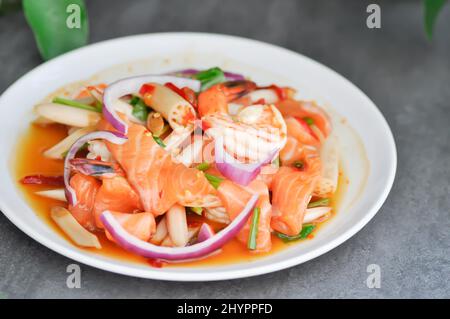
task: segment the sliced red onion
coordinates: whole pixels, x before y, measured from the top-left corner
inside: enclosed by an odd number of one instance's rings
[[[244,186],[247,186],[250,182],[256,178],[261,171],[261,167],[266,164],[271,162],[275,156],[278,152],[278,149],[273,150],[266,159],[260,162],[254,163],[241,163],[237,161],[234,157],[227,153],[224,148],[222,136],[215,139],[215,163],[217,168],[223,176],[235,182]]]
[[[211,226],[206,223],[203,223],[200,228],[199,232],[197,236],[197,243],[199,243],[209,239],[209,238],[213,237],[215,233],[211,227]]]
[[[236,236],[246,223],[253,210],[258,200],[259,195],[255,194],[250,199],[240,214],[224,229],[212,237],[200,243],[184,247],[167,247],[157,246],[139,239],[127,232],[114,217],[109,211],[104,211],[100,218],[105,228],[118,244],[120,246],[126,250],[147,258],[153,258],[174,261],[198,259],[210,254],[221,248],[224,244]]]
[[[121,79],[111,84],[105,89],[103,97],[103,114],[106,120],[116,129],[121,133],[127,135],[127,125],[118,115],[114,107],[114,102],[118,99],[126,95],[138,93],[143,84],[152,83],[164,84],[170,82],[179,87],[188,87],[197,93],[200,90],[201,82],[196,80],[173,76],[163,75],[141,75],[143,76],[138,76]]]
[[[236,81],[245,80],[245,78],[243,75],[227,71],[223,71],[225,76],[228,81]],[[191,77],[195,75],[200,72],[200,70],[194,69],[185,69],[183,70],[178,71],[171,73],[174,74],[178,74],[184,76]]]
[[[115,144],[122,144],[128,139],[123,134],[107,131],[96,131],[82,136],[72,145],[67,154],[65,158],[64,165],[64,177],[65,191],[66,197],[70,205],[76,205],[77,201],[76,194],[74,190],[70,185],[71,160],[73,159],[81,147],[82,147],[88,142],[92,140],[99,139],[103,139]]]

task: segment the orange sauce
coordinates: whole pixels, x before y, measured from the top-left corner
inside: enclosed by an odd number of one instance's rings
[[[67,134],[67,130],[64,126],[56,125],[39,126],[35,124],[31,124],[19,142],[14,169],[18,187],[23,193],[25,199],[39,217],[54,230],[69,241],[70,240],[57,226],[50,217],[50,211],[51,207],[56,205],[65,206],[66,204],[57,200],[50,199],[34,194],[35,191],[49,189],[48,187],[36,185],[24,185],[20,183],[20,179],[28,175],[40,174],[47,175],[62,175],[63,169],[63,161],[59,160],[50,159],[43,156],[43,151],[54,145],[64,138]],[[222,265],[243,262],[248,262],[264,257],[282,250],[298,242],[286,244],[273,234],[272,239],[272,249],[269,253],[257,254],[250,252],[244,244],[235,239],[232,240],[223,247],[221,253],[209,257],[205,259],[191,262],[170,264],[164,266],[199,266]],[[98,250],[93,248],[79,248],[90,252],[132,262],[150,264],[147,259],[130,253],[108,240],[103,233],[97,233],[103,249]],[[338,202],[346,183],[342,173],[340,175],[337,195],[332,200],[333,207],[337,207]]]

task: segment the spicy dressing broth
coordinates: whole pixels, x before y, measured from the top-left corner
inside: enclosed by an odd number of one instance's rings
[[[50,159],[43,156],[43,151],[51,147],[67,136],[67,130],[64,126],[55,124],[43,126],[35,124],[31,124],[18,144],[17,156],[15,166],[15,174],[18,186],[23,193],[26,200],[39,217],[54,230],[69,241],[70,240],[57,226],[50,217],[50,210],[52,206],[64,206],[67,204],[60,201],[47,198],[34,194],[35,191],[49,189],[43,186],[35,185],[24,185],[20,183],[20,179],[27,175],[41,174],[46,175],[62,175],[63,169],[63,161],[59,160]],[[248,262],[275,253],[288,247],[293,243],[286,244],[273,234],[272,236],[272,248],[270,252],[259,254],[251,253],[244,244],[235,239],[232,240],[223,247],[221,253],[211,256],[205,259],[191,262],[170,264],[164,266],[197,266],[222,265],[240,262]],[[79,248],[94,253],[131,262],[150,264],[146,258],[129,253],[107,239],[102,231],[97,234],[103,248],[99,250],[92,248]],[[348,180],[340,172],[339,177],[338,190],[332,201],[333,210],[332,214],[334,214]],[[201,221],[202,217],[196,216],[188,216],[191,222]],[[325,223],[317,224],[314,233]]]

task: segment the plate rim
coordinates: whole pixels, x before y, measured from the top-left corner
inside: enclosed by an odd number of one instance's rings
[[[380,209],[386,200],[392,188],[395,178],[397,167],[397,150],[394,137],[387,121],[376,105],[360,88],[345,77],[329,67],[305,55],[277,45],[253,39],[237,36],[216,33],[194,32],[160,32],[156,33],[146,33],[115,38],[90,44],[61,55],[53,59],[40,64],[17,79],[0,95],[0,103],[5,95],[21,82],[26,80],[29,76],[50,64],[57,63],[68,56],[76,55],[85,50],[95,50],[95,47],[114,42],[119,42],[134,38],[159,37],[201,37],[226,38],[239,41],[251,42],[259,46],[263,46],[283,51],[288,54],[299,57],[334,74],[341,81],[354,88],[361,98],[365,99],[366,104],[377,114],[377,121],[383,126],[386,133],[387,147],[392,158],[389,167],[388,177],[382,193],[379,194],[376,201],[361,219],[340,235],[321,246],[308,253],[264,265],[259,265],[245,269],[220,270],[209,273],[191,273],[183,272],[182,268],[178,268],[176,272],[166,272],[150,268],[146,269],[138,269],[111,263],[86,254],[81,251],[69,250],[62,245],[34,231],[30,226],[16,218],[11,208],[0,198],[0,210],[15,226],[39,243],[56,252],[70,259],[101,270],[129,276],[157,280],[192,282],[216,281],[251,277],[274,272],[298,265],[324,254],[342,244],[362,229],[375,215]]]

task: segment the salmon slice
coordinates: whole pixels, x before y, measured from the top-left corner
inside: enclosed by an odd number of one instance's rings
[[[135,189],[139,196],[143,207],[145,211],[150,212],[156,216],[163,214],[172,206],[178,202],[183,205],[190,206],[191,202],[218,193],[208,182],[203,173],[194,168],[189,168],[180,163],[176,163],[172,160],[171,155],[155,142],[150,132],[143,126],[128,122],[128,141],[121,145],[118,145],[107,142],[107,146],[113,156],[119,163],[126,173],[128,182]],[[111,127],[103,122],[100,126],[111,130]]]
[[[303,171],[288,167],[281,167],[275,176],[271,186],[272,196],[272,214],[271,227],[277,231],[290,236],[295,236],[301,231],[303,222],[304,215],[307,205],[311,198],[314,189],[320,176],[313,165],[310,170]],[[313,160],[312,164],[317,163]]]
[[[286,117],[285,119],[287,130],[288,135],[294,138],[299,142],[303,144],[319,147],[321,142],[315,137],[311,129],[308,125],[304,120],[291,117]]]
[[[302,118],[308,117],[312,119],[314,123],[321,131],[325,137],[328,136],[331,131],[331,122],[328,116],[325,111],[314,102],[306,101],[300,101],[289,99],[285,99],[275,103],[275,104],[278,109],[284,117],[289,116],[304,119]]]
[[[270,201],[269,195],[269,191],[267,185],[263,181],[259,180],[254,180],[245,188],[252,193],[256,193],[260,195],[259,199],[256,205],[260,210],[258,229],[256,240],[256,249],[251,251],[257,253],[266,252],[270,251],[272,246],[271,239],[271,226],[272,207]],[[247,245],[250,231],[251,227],[251,224],[253,213],[246,224],[237,236],[238,240]]]
[[[106,210],[115,211],[119,211],[123,213],[132,213],[138,211],[142,211],[142,207],[139,196],[132,188],[126,179],[120,176],[117,176],[109,178],[103,178],[101,186],[96,195],[94,205],[94,211],[95,223],[98,228],[103,228],[103,225],[100,219],[101,214]]]
[[[93,209],[96,195],[100,187],[100,182],[96,178],[78,173],[70,179],[70,185],[75,191],[77,202],[76,206],[69,205],[69,210],[77,221],[85,228],[89,230],[95,230],[95,222],[93,213]]]
[[[144,241],[148,241],[155,232],[156,230],[156,225],[154,217],[151,213],[146,212],[133,214],[124,213],[111,211],[111,213],[126,231],[137,238]],[[111,235],[106,230],[106,235],[109,240],[114,241]]]
[[[233,220],[243,209],[252,196],[252,194],[240,186],[231,181],[227,180],[223,180],[220,184],[218,188],[218,195],[221,201],[222,201],[222,205],[225,209],[231,220]]]

